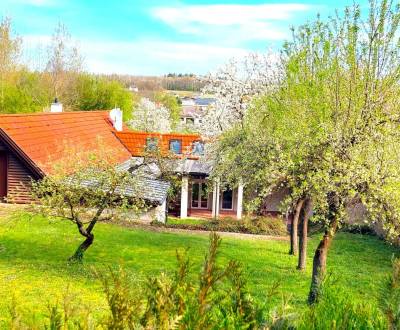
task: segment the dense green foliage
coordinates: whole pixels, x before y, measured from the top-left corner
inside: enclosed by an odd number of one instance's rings
[[[12,33],[11,19],[4,18],[0,23],[0,113],[20,113],[41,112],[49,108],[56,96],[67,111],[76,110],[109,110],[115,107],[121,108],[124,112],[124,119],[129,120],[133,107],[138,97],[126,89],[119,81],[86,73],[82,69],[82,60],[76,47],[70,46],[71,38],[63,24],[58,25],[52,38],[52,43],[49,48],[46,67],[38,71],[30,71],[20,59],[21,50],[23,45],[20,38]]]
[[[179,98],[168,93],[164,92],[159,92],[155,93],[154,98],[155,102],[159,102],[163,105],[168,109],[169,109],[170,115],[170,120],[172,129],[175,129],[178,123],[179,123],[181,111],[181,106],[179,103]]]
[[[324,21],[320,19],[293,30],[293,39],[284,44],[278,70],[278,83],[266,87],[263,95],[253,100],[253,105],[238,125],[225,134],[215,155],[220,160],[215,176],[227,179],[233,186],[240,177],[245,183],[251,198],[251,206],[255,206],[274,190],[284,189],[288,192],[286,202],[282,206],[283,212],[301,214],[302,207],[306,225],[311,204],[313,219],[325,224],[325,232],[315,254],[310,300],[311,304],[316,301],[319,282],[325,274],[328,250],[337,229],[344,223],[351,221],[349,211],[357,204],[362,204],[369,214],[365,221],[382,223],[388,236],[397,237],[400,220],[400,173],[398,165],[400,160],[399,107],[400,57],[400,6],[389,0],[376,1],[371,0],[368,15],[362,15],[359,6],[355,5],[345,10],[343,14]]]
[[[225,218],[213,221],[214,220],[194,219],[190,218],[188,219],[184,219],[169,217],[166,224],[155,223],[156,225],[165,226],[171,228],[179,228],[197,230],[218,231],[268,235],[281,236],[286,236],[287,232],[286,226],[281,218],[271,217],[264,217],[260,216],[256,217],[252,217],[248,216],[241,220],[229,218]]]
[[[124,121],[131,119],[132,110],[138,100],[138,97],[127,90],[118,81],[112,80],[107,80],[106,78],[87,74],[82,74],[78,76],[76,86],[76,103],[74,107],[77,110],[93,110],[112,109],[118,106],[123,112]]]

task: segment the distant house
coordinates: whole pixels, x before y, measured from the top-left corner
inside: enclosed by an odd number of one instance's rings
[[[187,98],[182,98],[181,122],[186,125],[197,125],[201,123],[202,118],[205,113],[205,111],[215,103],[215,99],[211,98],[204,98],[200,97],[190,98],[185,97]]]
[[[129,91],[137,93],[138,91],[139,93],[139,88],[135,85],[130,85],[128,88]]]
[[[205,108],[214,104],[217,101],[213,98],[197,97],[193,100],[195,101],[195,105],[199,107]]]
[[[198,107],[194,106],[182,106],[182,109],[180,117],[182,123],[186,125],[196,125],[200,123],[201,121],[201,111]]]
[[[182,106],[195,106],[195,99],[191,97],[182,97],[181,100]]]

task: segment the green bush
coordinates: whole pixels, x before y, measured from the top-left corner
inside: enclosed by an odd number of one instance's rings
[[[268,235],[277,236],[282,236],[287,234],[287,228],[281,217],[263,217],[246,217],[241,220],[230,218],[226,218],[218,220],[206,220],[180,219],[169,221],[167,221],[166,227],[196,230],[231,232]],[[163,224],[157,223],[153,223],[153,225],[160,226],[164,226]]]

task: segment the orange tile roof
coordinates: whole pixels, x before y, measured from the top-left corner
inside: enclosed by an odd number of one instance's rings
[[[113,133],[114,129],[106,111],[81,111],[77,112],[49,113],[0,115],[0,127],[15,143],[44,173],[48,174],[51,170],[52,166],[51,161],[58,160],[63,157],[63,145],[71,144],[86,149],[85,151],[96,151],[99,147],[98,142],[99,137],[106,148],[112,148],[115,152],[115,163],[121,163],[127,160],[131,157],[130,153]]]
[[[146,143],[146,139],[151,137],[158,138],[158,145],[160,149],[163,154],[167,154],[169,151],[169,144],[170,140],[177,139],[182,141],[182,154],[190,154],[193,146],[193,142],[201,140],[200,135],[196,134],[183,134],[171,133],[165,134],[153,132],[147,132],[121,131],[123,132],[115,132],[116,135],[127,148],[131,152],[132,156],[143,156],[145,152]],[[193,156],[191,158],[197,158],[199,157]]]

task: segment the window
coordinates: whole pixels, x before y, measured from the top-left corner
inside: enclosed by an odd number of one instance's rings
[[[192,208],[199,208],[206,209],[208,206],[208,192],[206,183],[202,182],[194,182],[192,185],[191,204]]]
[[[204,143],[201,141],[194,141],[193,144],[193,149],[192,151],[193,155],[201,156],[204,155]]]
[[[146,151],[148,152],[152,152],[157,151],[158,147],[158,138],[153,137],[149,137],[147,138],[146,139]]]
[[[174,140],[170,140],[169,145],[169,149],[172,153],[177,154],[181,154],[182,152],[182,141],[177,139],[172,139]]]
[[[186,123],[188,124],[192,124],[193,126],[194,122],[194,118],[186,118]]]
[[[223,192],[222,201],[222,209],[231,210],[233,209],[233,193],[232,189],[228,189]]]

